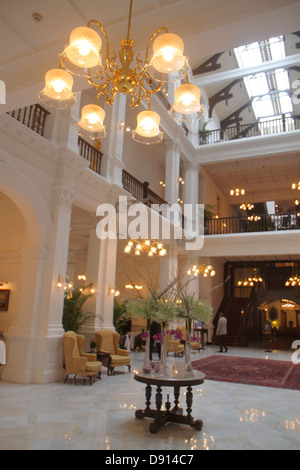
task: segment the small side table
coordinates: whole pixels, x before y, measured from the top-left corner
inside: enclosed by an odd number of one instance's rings
[[[107,358],[107,375],[110,376],[110,371],[111,357],[110,353],[106,352],[97,352],[97,358],[101,363],[102,361],[102,359]]]
[[[161,427],[169,422],[187,425],[200,431],[203,427],[203,420],[195,420],[192,415],[193,394],[192,389],[194,385],[204,384],[205,374],[194,370],[194,376],[192,377],[181,378],[165,377],[158,377],[140,374],[136,374],[133,378],[137,381],[146,384],[146,388],[145,392],[146,398],[146,408],[143,410],[137,410],[134,416],[138,419],[149,417],[154,419],[149,428],[150,432],[154,434],[158,432]],[[162,410],[162,387],[174,387],[174,408],[171,409],[170,397],[167,394],[167,401],[165,405],[166,410]],[[187,414],[183,416],[183,409],[179,407],[180,387],[186,387],[187,389],[186,396]],[[157,388],[155,399],[156,403],[156,410],[150,408],[151,402],[152,389],[151,386],[156,386]]]

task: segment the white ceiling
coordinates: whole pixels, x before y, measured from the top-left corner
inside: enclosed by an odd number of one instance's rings
[[[63,50],[68,41],[69,35],[74,27],[85,25],[91,19],[97,19],[106,29],[111,45],[111,50],[118,50],[120,41],[126,36],[129,10],[129,0],[53,0],[49,1],[33,0],[0,0],[0,44],[5,45],[0,52],[0,79],[5,80],[8,92],[19,89],[30,84],[41,83],[47,70],[58,65],[57,55]],[[196,66],[204,56],[246,43],[250,38],[259,36],[263,39],[268,29],[272,28],[277,31],[280,26],[281,32],[292,32],[297,30],[297,13],[300,3],[293,0],[199,0],[134,0],[131,27],[131,37],[135,42],[137,51],[143,51],[153,32],[160,27],[164,26],[182,36],[185,41],[187,54],[192,67]],[[38,23],[33,20],[33,13],[41,14],[42,20]],[[285,15],[278,18],[278,8],[284,8]],[[277,11],[276,19],[271,16]]]

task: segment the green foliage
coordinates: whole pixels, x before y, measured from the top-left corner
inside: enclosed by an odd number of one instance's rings
[[[150,294],[144,299],[130,300],[126,305],[126,316],[129,318],[136,317],[140,317],[145,318],[149,323],[154,321],[168,323],[175,317],[176,313],[176,309],[173,301],[162,296],[160,292],[157,292]]]
[[[199,299],[195,299],[193,294],[191,295],[185,295],[181,296],[181,303],[177,304],[177,308],[176,309],[178,317],[187,319],[196,320],[206,323],[210,321],[213,312],[213,308]]]
[[[123,328],[123,327],[127,326],[128,319],[127,319],[125,315],[126,313],[126,308],[124,302],[123,304],[119,304],[115,298],[114,303],[114,312],[113,321],[115,328],[118,333],[122,334]]]
[[[96,316],[90,312],[83,312],[83,307],[86,301],[95,294],[90,293],[88,289],[93,286],[90,283],[88,286],[84,287],[82,291],[78,289],[74,289],[71,296],[66,294],[64,299],[63,320],[63,327],[65,331],[73,331],[76,333],[78,333],[82,325],[90,319]]]

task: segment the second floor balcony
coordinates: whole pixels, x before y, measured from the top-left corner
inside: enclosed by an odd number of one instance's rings
[[[274,119],[266,119],[248,124],[236,124],[236,125],[224,128],[199,132],[199,145],[206,145],[219,143],[254,137],[265,136],[269,136],[300,130],[300,116],[288,115],[283,114],[281,117]]]
[[[300,211],[287,214],[280,214],[280,213],[255,216],[245,216],[221,218],[208,219],[205,224],[205,235],[222,235],[261,232],[277,232],[296,230],[300,230]]]

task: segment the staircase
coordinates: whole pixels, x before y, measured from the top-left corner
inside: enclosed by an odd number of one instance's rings
[[[228,346],[236,346],[239,344],[239,340],[241,312],[244,308],[245,311],[249,302],[249,298],[232,298],[228,299],[223,299],[222,303],[219,309],[216,317],[214,323],[216,328],[219,317],[219,313],[223,313],[227,320],[227,335],[226,342]],[[214,342],[218,342],[216,335],[214,338]]]

